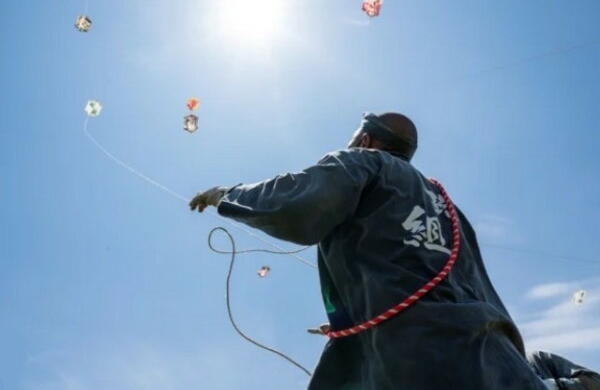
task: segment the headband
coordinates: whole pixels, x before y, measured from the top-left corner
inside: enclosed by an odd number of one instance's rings
[[[393,148],[395,151],[399,152],[403,150],[408,151],[416,149],[416,143],[411,142],[397,137],[389,127],[383,123],[383,121],[375,114],[367,112],[363,114],[363,119],[361,123],[360,130],[365,133]]]

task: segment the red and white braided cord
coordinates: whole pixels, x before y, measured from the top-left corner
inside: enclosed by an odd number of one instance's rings
[[[400,303],[391,308],[372,319],[356,326],[338,331],[330,331],[325,334],[330,338],[339,338],[355,334],[373,327],[393,317],[401,312],[417,301],[430,291],[446,277],[454,265],[457,258],[460,245],[460,238],[457,215],[453,204],[442,185],[436,179],[428,179],[438,187],[450,213],[452,232],[452,249],[447,263],[437,275],[413,294]]]

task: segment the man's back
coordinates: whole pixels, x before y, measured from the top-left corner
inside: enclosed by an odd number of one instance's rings
[[[331,340],[312,382],[310,389],[341,389],[345,388],[378,389],[529,389],[544,388],[527,365],[520,335],[489,279],[482,261],[474,232],[465,216],[458,210],[461,235],[459,257],[448,277],[411,307],[394,318],[347,340]],[[446,205],[437,187],[421,175],[412,165],[386,152],[364,149],[350,152],[365,160],[360,166],[374,166],[376,173],[363,190],[354,214],[331,232],[320,244],[319,265],[324,296],[333,331],[362,323],[375,317],[412,294],[436,276],[447,262],[452,244],[451,223]],[[339,343],[341,356],[335,356],[333,367],[329,368],[328,355],[335,355]],[[356,377],[347,382],[347,372],[343,369],[352,367]],[[334,381],[338,372],[343,372],[340,383]]]
[[[319,243],[319,270],[325,306],[333,331],[365,322],[408,297],[433,278],[444,266],[451,251],[450,219],[438,189],[407,162],[386,152],[371,149],[355,148],[329,154],[316,165],[296,174],[287,174],[264,182],[232,188],[219,204],[219,213],[258,228],[276,237],[303,244]],[[458,210],[460,224],[461,246],[456,264],[444,281],[398,316],[359,334],[329,341],[308,387],[312,390],[374,390],[397,389],[422,390],[456,389],[465,390],[544,390],[544,386],[527,364],[520,335],[487,276],[473,230],[464,215]]]

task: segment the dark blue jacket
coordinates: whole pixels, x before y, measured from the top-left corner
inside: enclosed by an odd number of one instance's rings
[[[329,153],[315,165],[297,173],[286,174],[258,183],[233,187],[218,205],[218,212],[281,239],[304,245],[318,244],[318,264],[324,304],[333,330],[341,329],[367,321],[408,297],[437,274],[447,262],[451,245],[451,232],[449,214],[437,188],[409,163],[387,152],[361,148],[354,148]],[[488,278],[473,229],[463,214],[457,209],[460,222],[461,247],[456,264],[446,279],[416,303],[396,317],[360,334],[328,341],[309,386],[310,390],[543,390],[545,386],[528,365],[520,334]]]

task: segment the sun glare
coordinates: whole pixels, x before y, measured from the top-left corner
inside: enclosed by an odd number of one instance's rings
[[[216,2],[220,7],[218,18],[218,28],[221,35],[228,40],[246,45],[261,46],[272,44],[278,39],[283,32],[284,8],[285,0],[220,0]]]

